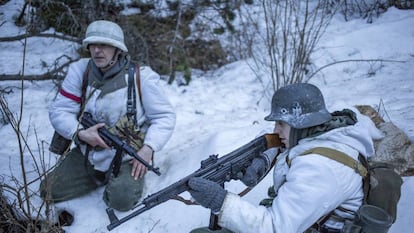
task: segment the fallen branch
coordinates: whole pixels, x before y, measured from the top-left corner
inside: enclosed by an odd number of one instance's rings
[[[56,68],[43,74],[35,75],[23,75],[23,79],[29,81],[35,81],[48,80],[60,78],[64,78],[64,74],[59,75],[59,73],[62,73],[64,69],[72,63],[80,59],[81,58],[73,59],[67,56],[64,56],[69,59],[68,61],[64,63],[59,67]],[[3,81],[7,80],[11,81],[22,80],[22,76],[19,72],[19,74],[1,74],[0,76],[0,80],[4,80]]]
[[[39,34],[30,35],[24,34],[15,36],[5,37],[0,37],[0,42],[7,42],[18,41],[27,38],[37,37],[54,38],[75,42],[81,44],[82,40],[78,38],[65,35],[61,35],[56,33],[41,33]]]

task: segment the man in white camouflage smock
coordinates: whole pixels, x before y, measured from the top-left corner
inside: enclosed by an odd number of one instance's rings
[[[192,178],[189,182],[190,192],[193,198],[203,206],[211,209],[218,217],[218,224],[223,228],[219,230],[211,230],[204,228],[194,229],[192,233],[212,232],[265,233],[341,232],[345,221],[354,219],[363,199],[362,178],[355,170],[343,164],[314,152],[301,156],[310,149],[317,147],[331,148],[344,153],[357,160],[360,153],[364,157],[374,156],[374,148],[373,139],[380,138],[381,134],[369,118],[348,109],[331,113],[327,111],[322,94],[316,86],[304,83],[287,85],[276,91],[272,100],[272,111],[264,120],[275,121],[274,132],[278,134],[286,148],[280,153],[273,148],[263,153],[261,157],[254,159],[241,180],[248,186],[254,186],[271,166],[272,161],[276,159],[273,175],[273,199],[265,205],[256,205],[244,200],[239,196],[228,192],[219,185],[211,181],[201,178]],[[309,229],[323,218],[325,223],[317,227],[316,232]]]
[[[110,131],[124,140],[136,150],[138,155],[150,165],[153,161],[154,153],[162,149],[170,138],[175,126],[176,117],[173,107],[159,84],[160,76],[148,66],[137,67],[131,60],[124,42],[124,33],[118,24],[103,20],[91,22],[87,29],[83,45],[89,52],[92,58],[85,58],[71,64],[57,96],[50,107],[49,114],[50,121],[58,134],[67,139],[72,139],[76,146],[62,156],[58,162],[55,169],[42,180],[40,187],[40,192],[43,199],[52,202],[64,201],[86,194],[100,186],[106,185],[103,196],[103,200],[109,207],[122,211],[128,211],[138,202],[142,194],[144,183],[144,176],[148,170],[145,166],[136,159],[128,155],[123,157],[118,174],[112,174],[112,162],[116,153],[115,149],[109,147],[98,134],[98,128],[107,127]],[[79,121],[79,117],[86,112],[90,113],[95,121],[99,123],[89,128],[83,128]],[[135,69],[133,73],[129,76],[129,69]],[[131,98],[130,89],[135,90]],[[131,86],[130,76],[133,77]]]

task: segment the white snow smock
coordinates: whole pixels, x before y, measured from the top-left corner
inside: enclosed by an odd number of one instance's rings
[[[268,208],[247,202],[237,195],[228,192],[219,215],[219,225],[239,233],[301,233],[310,227],[320,218],[340,206],[352,211],[357,211],[362,203],[363,195],[361,176],[352,169],[340,163],[317,154],[309,154],[305,156],[299,156],[304,152],[315,147],[326,147],[341,151],[357,160],[359,152],[366,157],[374,155],[374,147],[372,139],[377,139],[382,136],[371,120],[365,116],[358,114],[358,121],[355,125],[334,129],[318,136],[300,140],[298,145],[284,152],[278,156],[273,175],[275,188],[277,195],[274,200],[272,206]],[[286,164],[287,157],[291,162],[291,167]]]
[[[173,107],[165,94],[159,84],[160,76],[149,67],[144,66],[139,69],[140,75],[140,85],[142,100],[142,106],[138,92],[136,91],[136,99],[137,121],[139,126],[147,125],[146,134],[144,143],[152,148],[155,152],[161,150],[171,136],[175,127],[176,117]],[[89,59],[81,59],[69,66],[67,75],[62,83],[62,90],[57,96],[54,102],[50,105],[49,112],[49,118],[54,128],[59,134],[68,139],[72,138],[79,128],[82,128],[79,124],[77,117],[80,110],[80,100],[82,93],[82,84],[84,73],[88,65]],[[126,86],[99,97],[101,91],[90,86],[87,87],[86,94],[87,98],[85,106],[85,111],[91,113],[98,122],[103,122],[109,127],[114,126],[119,119],[125,115],[127,110],[128,86]],[[89,159],[96,170],[107,171],[116,152],[113,148],[99,151],[90,150]],[[81,150],[85,151],[85,146],[81,146]],[[129,75],[125,75],[126,83]],[[61,95],[63,91],[66,95]]]

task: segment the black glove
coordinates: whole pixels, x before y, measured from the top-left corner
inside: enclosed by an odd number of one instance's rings
[[[253,159],[251,164],[246,170],[246,171],[243,176],[240,180],[247,186],[252,187],[257,184],[260,178],[264,175],[266,171],[268,166],[266,160],[267,159],[262,156]]]
[[[196,177],[189,179],[188,184],[190,188],[189,191],[193,198],[201,205],[212,210],[213,213],[218,213],[220,210],[224,201],[225,197],[227,193],[220,185],[212,181],[199,177]]]

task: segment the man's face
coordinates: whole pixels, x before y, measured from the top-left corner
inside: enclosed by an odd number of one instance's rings
[[[274,132],[275,133],[279,135],[279,139],[280,138],[282,143],[284,143],[286,148],[289,148],[289,138],[291,126],[284,122],[280,121],[276,121],[275,123]]]
[[[110,68],[113,64],[111,63],[114,58],[115,54],[117,50],[116,48],[110,45],[102,44],[90,44],[89,46],[89,50],[92,58],[94,62],[97,67],[104,71]]]

